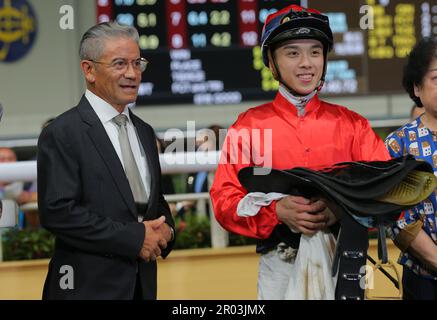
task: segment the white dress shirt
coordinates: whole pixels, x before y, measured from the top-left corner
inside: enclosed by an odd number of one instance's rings
[[[90,91],[86,89],[85,96],[87,99],[103,125],[108,136],[124,168],[120,145],[118,137],[118,129],[116,124],[112,120],[115,116],[120,115],[118,111],[108,103]],[[128,136],[132,151],[140,173],[143,184],[147,194],[148,199],[150,195],[151,181],[150,173],[145,152],[142,146],[139,142],[138,134],[130,118],[128,105],[126,106],[122,113],[126,115],[128,119],[127,124],[126,122]]]

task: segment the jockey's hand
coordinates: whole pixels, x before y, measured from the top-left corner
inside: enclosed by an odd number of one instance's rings
[[[336,221],[335,217],[327,207],[325,202],[321,199],[315,200],[311,200],[303,197],[290,195],[276,202],[276,210],[278,219],[290,227],[295,232],[299,232],[308,235],[313,235],[318,231],[324,229]]]

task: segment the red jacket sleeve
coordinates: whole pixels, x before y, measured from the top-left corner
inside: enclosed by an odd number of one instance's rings
[[[383,141],[373,130],[370,125],[369,121],[362,116],[356,115],[357,117],[354,122],[355,124],[355,139],[352,152],[354,161],[383,161],[391,159],[390,155]]]
[[[246,166],[253,165],[250,155],[250,132],[246,129],[246,135],[242,135],[243,139],[239,139],[234,135],[239,133],[238,129],[231,127],[225,140],[222,151],[220,160],[210,192],[212,202],[216,219],[220,223],[222,227],[231,232],[250,237],[263,239],[269,237],[275,227],[279,222],[276,213],[276,201],[272,202],[270,206],[264,207],[260,210],[258,214],[252,217],[239,217],[237,214],[237,207],[240,200],[247,194],[247,190],[239,183],[238,176],[238,171]]]

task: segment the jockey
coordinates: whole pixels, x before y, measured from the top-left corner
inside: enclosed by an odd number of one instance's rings
[[[221,157],[210,193],[217,221],[228,231],[258,239],[257,251],[260,255],[258,290],[258,299],[286,299],[297,295],[289,295],[289,284],[292,277],[305,276],[294,266],[301,236],[311,237],[317,234],[326,234],[324,247],[329,257],[333,255],[331,243],[335,243],[335,237],[329,232],[337,227],[337,219],[327,206],[324,199],[308,199],[304,197],[288,195],[278,198],[270,193],[255,199],[256,206],[252,206],[254,197],[238,181],[238,170],[248,166],[257,166],[282,170],[300,166],[314,169],[331,166],[337,162],[384,160],[390,159],[383,142],[374,132],[366,119],[345,107],[320,100],[318,94],[323,85],[327,68],[328,53],[333,47],[333,37],[328,18],[317,10],[291,5],[268,16],[262,31],[261,41],[263,61],[280,85],[274,100],[243,112],[229,129],[222,150]],[[302,296],[301,298],[334,299],[333,293],[322,293],[323,287],[312,296]]]

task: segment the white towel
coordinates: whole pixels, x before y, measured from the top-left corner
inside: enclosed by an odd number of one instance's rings
[[[285,295],[285,299],[296,300],[331,300],[335,299],[335,289],[337,277],[331,277],[331,271],[336,241],[334,236],[330,233],[322,231],[318,231],[315,235],[311,236],[302,235],[300,241],[299,248],[294,262],[289,263],[292,270],[287,289]],[[237,215],[243,217],[249,217],[254,216],[258,213],[262,206],[266,206],[270,205],[272,201],[282,199],[288,195],[277,193],[268,193],[254,192],[246,195],[239,203],[237,207]],[[297,231],[292,229],[293,233]]]
[[[336,242],[332,233],[327,233],[320,231],[312,236],[301,235],[299,247],[295,261],[292,265],[293,270],[284,299],[291,300],[335,300],[335,295],[336,277],[331,277],[331,271]]]

